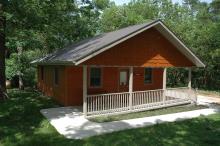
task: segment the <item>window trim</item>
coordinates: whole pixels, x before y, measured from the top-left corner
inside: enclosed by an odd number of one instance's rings
[[[101,67],[89,67],[89,73],[88,80],[89,78],[88,85],[89,83],[89,88],[102,88],[103,84],[103,68]],[[98,86],[92,86],[91,83],[91,70],[92,68],[96,68],[100,69],[101,73],[100,80],[100,85]]]
[[[59,71],[58,67],[54,67],[53,72],[53,82],[55,86],[59,86]],[[56,69],[57,71],[57,84],[56,81]]]
[[[129,86],[129,68],[119,68],[119,72],[118,75],[119,73],[118,78],[118,84],[119,88],[121,86]],[[120,73],[121,71],[125,71],[127,74],[127,85],[120,85]]]
[[[143,83],[144,81],[144,85],[149,85],[153,84],[153,68],[149,67],[145,67],[144,70],[144,76],[143,81],[144,79]],[[145,77],[146,69],[147,69],[150,68],[151,70],[151,82],[146,83],[145,81]]]

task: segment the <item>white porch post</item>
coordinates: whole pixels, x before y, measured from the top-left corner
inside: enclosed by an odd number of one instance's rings
[[[133,67],[130,67],[129,70],[129,108],[131,111],[132,107],[132,99],[133,85]]]
[[[192,74],[192,70],[193,69],[189,68],[188,73],[188,86],[190,90],[191,88],[191,82]]]
[[[188,97],[191,101],[192,105],[194,103],[195,104],[197,100],[197,98],[196,91],[194,96],[192,89],[191,91],[191,83],[192,73],[192,69],[190,68],[188,68],[188,96],[190,97]]]
[[[163,102],[165,102],[166,94],[166,84],[167,76],[166,78],[167,74],[166,76],[167,72],[167,68],[164,68],[163,73]]]
[[[87,65],[83,65],[83,110],[84,116],[87,116]]]

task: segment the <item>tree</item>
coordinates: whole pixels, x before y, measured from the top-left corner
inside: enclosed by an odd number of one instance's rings
[[[29,58],[23,55],[31,52],[33,61],[36,57],[40,57],[47,54],[59,49],[62,49],[64,46],[82,39],[90,37],[96,34],[97,28],[97,20],[99,17],[99,8],[95,8],[96,4],[89,1],[84,0],[75,2],[71,0],[52,1],[43,0],[9,0],[6,9],[7,22],[6,33],[6,42],[7,46],[10,50],[11,54],[13,54],[11,59],[17,58],[17,64],[18,68],[14,69],[13,67],[9,66],[7,67],[11,68],[6,71],[13,71],[8,74],[11,75],[18,76],[19,80],[19,88],[22,89],[28,84],[26,78],[30,78],[25,75],[27,74],[32,77],[34,73],[31,68],[32,68],[28,61],[32,61]],[[32,72],[26,74],[27,69]],[[10,62],[10,57],[7,61]]]
[[[3,13],[3,3],[0,3],[0,100],[4,100],[5,96],[6,98],[6,94],[5,77],[5,54],[6,50],[5,43],[5,24],[6,26],[5,21],[6,21],[4,16]]]
[[[206,68],[197,69],[193,70],[193,86],[201,88],[219,90],[220,82],[220,32],[219,34],[220,26],[220,4],[220,0],[215,0],[210,4],[196,0],[184,0],[182,4],[174,4],[169,0],[133,0],[128,5],[118,6],[112,6],[108,8],[103,12],[101,22],[101,30],[105,32],[106,31],[110,31],[124,27],[129,25],[141,23],[146,21],[150,19],[152,20],[157,19],[162,19],[175,33],[191,50],[205,62]],[[186,70],[178,69],[172,69],[168,71],[169,77],[168,84],[172,86],[177,85],[183,85],[185,81],[184,76],[186,76]]]

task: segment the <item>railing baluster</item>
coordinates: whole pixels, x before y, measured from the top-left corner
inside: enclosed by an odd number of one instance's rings
[[[106,95],[106,110],[109,110],[109,95]]]
[[[97,95],[96,99],[97,97],[96,101],[96,105],[97,109],[100,107],[99,111],[101,111],[102,110],[100,106],[98,105],[101,105],[97,103],[100,102],[102,107],[102,99],[101,101],[102,97],[103,96],[98,97]]]
[[[117,110],[118,106],[118,97],[121,95],[119,94],[120,95],[115,95],[115,107]]]
[[[113,107],[113,95],[110,95],[110,108],[112,111]]]
[[[124,95],[122,98],[122,104],[123,110],[125,106],[124,105]],[[125,95],[126,95],[126,94],[125,93]]]
[[[153,91],[154,98],[154,102],[157,102],[157,99],[156,92]]]
[[[142,93],[140,93],[140,105],[142,105]]]
[[[151,90],[151,95],[152,95],[151,99],[151,103],[154,102],[155,98],[154,100],[154,95],[152,91]]]
[[[112,104],[112,100],[111,102],[112,97],[113,96],[109,95],[109,100],[110,104],[109,105],[109,109],[112,109],[112,106],[111,108]]]
[[[151,91],[152,95],[152,102],[155,102],[155,98],[154,93],[155,92]]]
[[[121,107],[123,111],[123,100],[124,94],[122,94],[123,96],[121,98]]]
[[[160,95],[160,91],[157,91],[158,102],[161,102]]]
[[[152,93],[150,90],[150,103],[151,103],[153,98]]]
[[[143,106],[144,102],[144,92],[140,93],[142,94],[142,103],[141,103]]]
[[[124,94],[120,94],[120,96],[118,96],[117,108],[120,108],[120,97]]]
[[[95,111],[98,111],[97,104],[98,100],[97,102],[97,96],[94,96],[95,101],[94,99],[95,105]]]
[[[158,92],[156,91],[155,90],[155,94],[157,102],[159,102],[158,96]]]
[[[142,96],[141,93],[138,94],[139,98],[139,105],[141,105],[141,100]]]
[[[118,95],[114,95],[113,100],[114,106],[114,110],[116,107],[116,101],[115,103],[116,99],[116,96]]]
[[[141,103],[141,93],[139,93],[138,96],[138,101],[139,101],[138,105],[142,104]]]
[[[139,105],[143,104],[142,103],[142,93],[139,94],[140,96],[139,100],[140,98],[140,104]]]
[[[132,92],[132,103],[133,109],[140,110],[157,107],[160,106],[159,101],[160,103],[164,100],[163,95],[166,94],[165,102],[168,106],[172,104],[173,105],[180,104],[184,102],[190,102],[190,97],[194,99],[196,95],[193,91],[193,89],[190,93],[187,88],[187,90],[183,88],[177,89],[171,89],[167,88],[165,93],[165,91],[161,89],[160,90],[156,90],[138,91]],[[129,109],[129,96],[130,96],[128,92],[127,92],[122,93],[103,94],[97,95],[88,95],[86,99],[87,101],[87,107],[86,107],[89,114],[90,115],[100,114],[116,112],[124,111]],[[149,106],[145,106],[143,105],[148,105]],[[186,100],[183,99],[188,99]]]
[[[135,101],[136,103],[136,93],[133,93],[133,98],[132,103],[133,101],[133,106],[137,105],[136,104]]]
[[[93,113],[95,110],[95,100],[93,95],[92,99],[93,107]]]
[[[120,98],[120,108],[124,107],[122,105],[123,93],[122,96]]]
[[[148,92],[146,92],[146,104],[148,104]]]

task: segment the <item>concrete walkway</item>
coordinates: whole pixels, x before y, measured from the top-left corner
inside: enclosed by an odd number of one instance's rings
[[[148,117],[133,119],[125,120],[110,122],[102,123],[98,123],[92,122],[84,118],[81,107],[69,107],[55,108],[45,109],[41,110],[41,112],[50,122],[56,129],[58,132],[68,138],[75,139],[80,139],[92,136],[106,133],[110,133],[114,131],[119,131],[121,130],[134,128],[148,126],[153,125],[158,123],[169,122],[177,121],[181,120],[194,118],[202,115],[206,115],[213,114],[219,112],[219,108],[215,106],[207,109],[204,109],[192,111],[178,113],[163,115]],[[201,103],[204,101],[200,100],[199,102]]]

